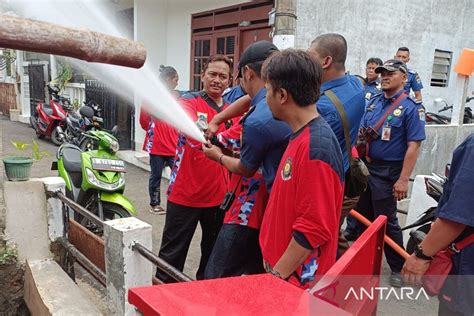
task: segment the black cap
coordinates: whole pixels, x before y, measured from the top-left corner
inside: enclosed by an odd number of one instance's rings
[[[242,76],[241,71],[242,67],[249,64],[257,62],[266,60],[272,53],[278,51],[278,49],[275,45],[268,41],[259,41],[249,45],[246,49],[242,54],[238,66],[238,71],[237,78],[240,78]]]
[[[395,59],[389,59],[382,64],[384,65],[379,66],[375,69],[375,73],[380,73],[384,70],[390,71],[390,72],[399,70],[404,73],[406,74],[407,73],[407,69],[406,64],[399,60]]]

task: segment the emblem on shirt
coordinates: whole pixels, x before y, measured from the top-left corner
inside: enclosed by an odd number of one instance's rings
[[[281,172],[282,178],[285,182],[286,181],[291,179],[292,169],[292,158],[290,157],[288,157],[284,164]]]
[[[418,109],[419,116],[419,120],[424,121],[425,121],[425,110],[423,108],[419,108],[421,109]]]
[[[399,117],[401,115],[402,111],[401,109],[396,109],[393,113],[394,116]]]
[[[365,97],[368,101],[371,97],[373,95],[369,92],[367,92]]]

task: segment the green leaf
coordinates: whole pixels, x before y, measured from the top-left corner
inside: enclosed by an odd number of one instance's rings
[[[23,142],[10,140],[10,141],[14,147],[18,150],[22,151],[26,149],[30,146],[30,144],[24,143]]]

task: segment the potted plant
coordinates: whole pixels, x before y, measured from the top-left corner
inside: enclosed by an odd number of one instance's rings
[[[31,167],[34,160],[39,160],[46,156],[50,153],[46,151],[40,151],[38,143],[34,139],[32,145],[25,143],[11,140],[12,145],[21,153],[31,147],[31,155],[29,156],[24,155],[12,156],[3,158],[6,174],[9,181],[24,181],[30,178],[31,171]]]

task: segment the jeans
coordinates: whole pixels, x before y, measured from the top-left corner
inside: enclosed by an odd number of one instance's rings
[[[234,224],[224,224],[221,228],[207,265],[205,271],[204,279],[209,279],[225,277],[238,276],[245,274],[256,274],[265,272],[263,266],[262,256],[259,244],[259,230],[245,226]]]
[[[163,156],[150,154],[150,162],[151,172],[149,180],[149,188],[150,206],[160,205],[161,201],[160,193],[160,189],[162,174],[163,169],[165,165],[172,168],[174,161],[174,156]]]

